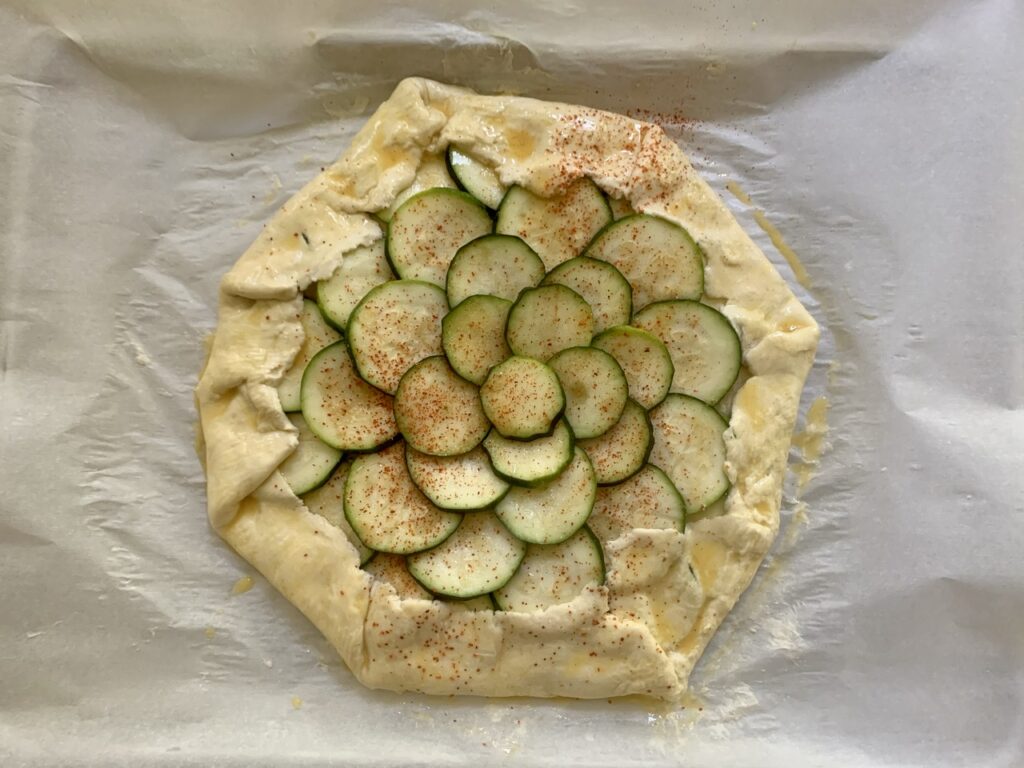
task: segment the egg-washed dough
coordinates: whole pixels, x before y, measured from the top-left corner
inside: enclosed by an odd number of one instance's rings
[[[324,632],[356,677],[368,687],[442,694],[599,698],[637,694],[678,701],[703,648],[752,578],[778,531],[781,490],[799,397],[816,349],[819,329],[780,276],[660,127],[598,110],[515,97],[488,96],[422,79],[403,80],[357,135],[347,153],[287,202],[222,280],[217,329],[196,392],[205,447],[209,519],[218,533]],[[732,483],[723,514],[691,521],[684,534],[669,530],[636,530],[606,544],[607,583],[542,613],[472,612],[447,602],[399,598],[388,583],[371,581],[341,530],[308,511],[276,470],[297,444],[296,432],[280,408],[275,387],[303,343],[299,317],[303,289],[334,272],[347,253],[382,236],[368,213],[385,209],[412,184],[420,164],[452,143],[495,168],[504,184],[520,184],[541,195],[552,195],[579,176],[589,176],[611,195],[628,200],[636,210],[662,216],[683,225],[707,254],[705,294],[737,327],[749,377],[736,392],[726,442],[728,475]]]

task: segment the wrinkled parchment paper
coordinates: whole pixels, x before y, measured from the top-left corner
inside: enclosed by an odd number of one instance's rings
[[[561,2],[488,4],[297,3],[3,2],[0,13],[0,765],[351,765],[1024,766],[1024,202],[1023,6],[1016,0],[680,3]],[[192,389],[214,318],[217,281],[279,204],[337,154],[401,76],[413,75],[636,113],[665,123],[788,279],[796,276],[755,220],[755,208],[780,231],[807,270],[800,296],[823,325],[823,344],[803,404],[827,398],[829,428],[819,466],[803,467],[796,448],[776,550],[697,668],[687,710],[651,710],[648,703],[449,699],[371,692],[360,688],[305,619],[257,576],[252,590],[232,597],[235,581],[253,572],[208,529],[193,439]]]

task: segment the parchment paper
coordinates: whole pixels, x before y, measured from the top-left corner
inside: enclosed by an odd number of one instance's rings
[[[1021,257],[1024,174],[1024,6],[1014,0],[679,3],[548,2],[489,4],[298,3],[4,2],[0,12],[0,765],[351,765],[1024,766],[1024,262]],[[208,529],[193,436],[192,390],[214,317],[217,281],[279,204],[337,154],[398,79],[410,74],[636,113],[664,122],[789,279],[789,266],[726,183],[737,182],[801,258],[809,277],[799,293],[823,325],[824,339],[804,404],[824,396],[830,405],[825,455],[805,488],[791,478],[779,545],[693,675],[693,699],[683,711],[649,711],[647,703],[448,699],[369,692],[358,686],[310,625],[257,576],[252,591],[232,597],[232,583],[252,571]]]

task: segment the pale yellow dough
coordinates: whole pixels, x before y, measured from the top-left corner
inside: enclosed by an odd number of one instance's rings
[[[357,678],[368,687],[445,694],[602,697],[642,694],[678,701],[706,644],[752,578],[778,530],[780,498],[788,448],[802,386],[814,357],[819,329],[779,275],[672,141],[655,125],[592,109],[512,97],[487,96],[421,79],[404,80],[358,134],[345,155],[285,204],[222,281],[218,327],[196,393],[205,445],[209,518],[216,531],[324,632]],[[583,174],[638,211],[661,215],[683,225],[707,254],[706,293],[739,330],[748,378],[736,394],[727,438],[727,474],[733,483],[724,514],[697,520],[683,534],[673,531],[633,531],[605,545],[609,575],[606,586],[591,588],[573,602],[536,614],[460,610],[444,602],[399,598],[390,584],[372,581],[358,566],[358,555],[341,530],[304,508],[276,470],[297,444],[295,431],[281,409],[274,388],[301,345],[301,293],[311,282],[331,276],[348,252],[382,237],[380,227],[365,213],[386,210],[414,180],[421,161],[452,143],[495,168],[504,184],[516,183],[547,196]]]

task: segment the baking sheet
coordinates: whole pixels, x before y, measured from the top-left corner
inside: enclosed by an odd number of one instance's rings
[[[0,765],[356,765],[1018,766],[1024,764],[1024,268],[1022,260],[1024,10],[1018,2],[765,2],[654,4],[551,2],[488,7],[449,1],[433,9],[389,3],[211,4],[20,2],[0,4],[0,347]],[[689,707],[668,712],[641,702],[436,699],[360,689],[308,622],[256,575],[253,590],[232,596],[234,581],[253,572],[207,528],[201,472],[193,452],[191,391],[214,316],[217,281],[279,204],[338,153],[399,78],[412,75],[632,112],[664,123],[788,279],[795,274],[754,217],[756,208],[778,229],[807,271],[798,293],[823,325],[823,343],[803,404],[826,398],[829,426],[819,466],[802,470],[796,449],[777,548],[694,672]]]

